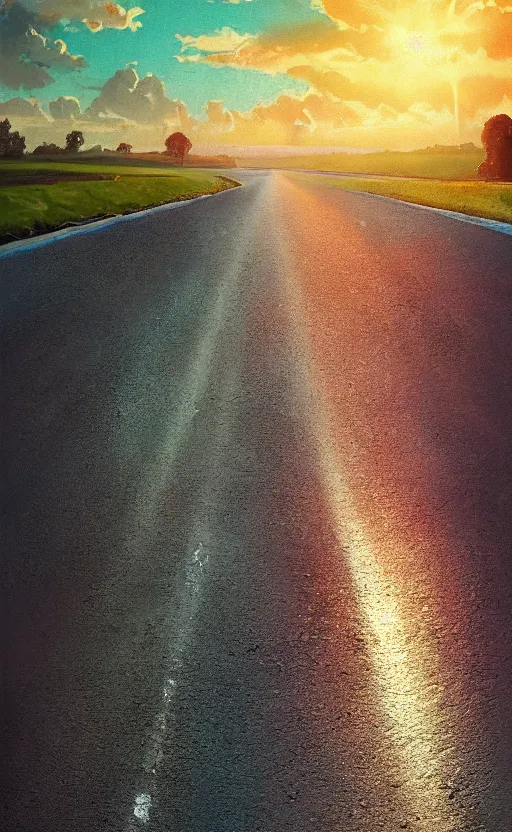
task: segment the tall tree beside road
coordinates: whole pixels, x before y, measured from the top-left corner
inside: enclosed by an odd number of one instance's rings
[[[165,143],[167,154],[177,159],[181,165],[183,165],[184,159],[192,147],[191,141],[181,132],[175,132],[166,139]]]
[[[479,178],[512,181],[512,118],[504,113],[494,116],[485,122],[481,139],[488,158],[478,167]]]

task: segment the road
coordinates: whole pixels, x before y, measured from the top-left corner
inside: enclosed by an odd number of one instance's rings
[[[512,827],[512,439],[509,426],[512,409],[512,237],[396,202],[342,191],[285,173],[243,173],[244,188],[0,257],[3,305],[4,574],[6,590],[4,832],[393,832],[509,832]]]

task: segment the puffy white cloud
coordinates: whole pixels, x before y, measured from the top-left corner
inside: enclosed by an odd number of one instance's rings
[[[206,53],[232,53],[254,40],[255,36],[247,33],[243,35],[238,33],[230,27],[227,26],[220,29],[215,30],[213,34],[196,36],[175,34],[175,36],[182,44],[182,52],[191,49]]]
[[[70,54],[63,40],[50,38],[47,33],[58,23],[76,21],[94,31],[108,28],[127,29],[135,32],[142,24],[137,19],[144,11],[139,7],[127,9],[116,3],[103,0],[8,0],[3,6],[0,29],[0,83],[11,89],[38,89],[54,82],[53,70],[77,70],[88,66],[84,56]],[[68,27],[72,32],[77,27]]]
[[[138,80],[132,75],[125,75],[123,83],[107,89],[109,101],[117,110],[80,114],[78,101],[70,96],[51,103],[52,120],[36,122],[32,115],[34,105],[19,99],[10,108],[13,126],[26,135],[29,146],[38,144],[43,140],[62,144],[66,132],[65,119],[70,116],[75,127],[84,133],[87,144],[99,142],[107,147],[115,147],[121,141],[127,141],[138,150],[163,149],[165,138],[176,129],[184,132],[196,146],[223,145],[272,145],[390,147],[404,149],[457,140],[451,111],[446,106],[434,107],[424,101],[404,107],[381,104],[370,106],[360,101],[340,101],[313,88],[303,95],[283,93],[272,103],[257,106],[244,112],[227,109],[221,101],[208,101],[204,108],[204,117],[200,119],[191,116],[183,102],[165,98],[164,105],[148,111],[145,104],[139,110],[140,100],[134,91],[141,84],[141,98],[160,81],[152,76]],[[466,140],[478,141],[486,113],[478,110],[478,117],[467,132]],[[505,98],[499,106],[505,113],[510,106],[510,101]],[[126,99],[120,91],[122,86],[127,87]],[[55,111],[59,105],[62,117]]]
[[[39,67],[48,69],[51,67],[61,66],[69,69],[75,69],[84,68],[87,64],[83,56],[73,56],[68,52],[66,44],[61,39],[53,40],[40,34],[30,26],[26,34],[26,46],[24,54],[24,58]]]
[[[185,119],[185,105],[181,101],[169,99],[166,94],[164,83],[154,75],[149,74],[140,79],[134,67],[130,66],[122,70],[117,71],[102,87],[100,93],[93,101],[87,111],[87,116],[92,119],[102,119],[106,117],[114,117],[140,123],[162,123],[166,121],[179,121]]]
[[[54,81],[51,70],[56,69],[78,70],[88,65],[83,57],[70,55],[63,40],[54,40],[41,34],[35,27],[39,19],[20,3],[15,0],[4,12],[0,28],[0,83],[11,89],[33,89],[42,88]]]
[[[51,116],[54,120],[74,120],[80,118],[81,114],[81,108],[79,100],[75,97],[71,96],[61,96],[56,99],[49,102],[48,108]]]
[[[225,109],[222,101],[216,100],[210,100],[205,104],[204,108],[207,118],[208,127],[210,128],[212,133],[221,132],[229,132],[233,130],[235,123],[233,113]]]
[[[48,121],[48,118],[36,100],[29,100],[19,97],[15,97],[0,103],[0,116],[5,117],[20,117],[24,119]]]

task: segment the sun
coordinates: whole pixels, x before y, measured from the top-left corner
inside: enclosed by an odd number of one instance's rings
[[[395,60],[411,68],[419,69],[423,68],[438,68],[442,65],[448,63],[450,59],[450,50],[443,44],[435,26],[420,30],[411,30],[399,25],[394,25],[389,28],[387,41],[394,54]]]

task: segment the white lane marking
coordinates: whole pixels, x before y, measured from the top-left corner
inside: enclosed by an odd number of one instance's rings
[[[197,501],[200,512],[193,525],[186,552],[184,568],[178,581],[176,625],[170,647],[171,655],[159,708],[142,764],[142,771],[128,826],[128,832],[139,832],[142,824],[151,823],[150,808],[158,803],[158,771],[175,724],[176,714],[173,706],[181,683],[186,653],[197,626],[197,617],[209,571],[213,566],[214,557],[210,558],[210,542],[215,539],[214,530],[218,510],[216,502],[220,468],[232,439],[236,409],[232,406],[240,394],[240,364],[242,350],[234,351],[234,359],[227,364],[218,398],[220,403],[218,419],[211,432],[210,450],[205,463],[204,475]],[[240,275],[244,270],[251,238],[250,229],[252,218],[248,213],[245,224],[240,230],[240,240],[247,244],[239,247],[233,268],[220,290],[218,300],[212,314],[212,324],[203,337],[197,356],[193,360],[182,392],[183,400],[179,407],[178,429],[172,427],[173,442],[165,441],[158,455],[157,464],[141,487],[141,495],[150,494],[151,514],[156,513],[178,453],[187,437],[187,430],[197,402],[203,399],[208,388],[218,341],[233,314],[234,298]],[[136,528],[147,529],[150,525],[146,516],[147,504],[147,499],[135,514],[135,525],[130,535],[131,545],[138,547],[145,543],[135,532]],[[147,818],[140,817],[137,801],[142,794],[151,796],[151,803],[147,807]],[[267,190],[263,190],[255,207],[255,214],[259,216],[258,207],[265,203]],[[151,483],[157,484],[153,491]]]
[[[133,813],[136,818],[143,823],[147,823],[149,819],[149,812],[151,805],[151,795],[143,793],[136,796],[134,808]]]
[[[197,503],[202,507],[203,515],[196,520],[191,536],[192,545],[189,545],[182,586],[178,596],[178,608],[176,622],[176,633],[171,646],[172,656],[158,714],[155,719],[148,749],[144,758],[142,781],[139,785],[145,793],[153,796],[154,801],[158,801],[157,780],[159,767],[163,759],[165,746],[173,729],[175,717],[173,706],[181,680],[186,652],[193,636],[210,564],[210,548],[208,544],[212,539],[216,508],[214,497],[218,484],[218,472],[231,434],[234,415],[232,403],[235,399],[238,382],[236,364],[228,368],[224,390],[219,394],[223,400],[222,412],[212,436],[212,452]],[[148,823],[149,817],[144,821],[135,813],[136,799],[128,832],[140,829],[140,823]]]
[[[152,805],[152,795],[156,790],[156,777],[159,766],[163,758],[165,741],[172,727],[172,708],[176,695],[180,677],[183,667],[183,659],[194,625],[205,579],[204,568],[209,559],[206,547],[200,542],[189,557],[186,565],[184,583],[179,604],[177,632],[173,647],[173,656],[170,663],[169,674],[164,683],[160,707],[154,721],[149,743],[142,764],[143,774],[141,786],[146,790],[137,794],[134,800],[132,816],[129,825],[129,831],[133,832],[150,821],[150,812]]]
[[[36,239],[30,238],[17,241],[0,246],[0,259],[21,250],[24,252],[45,246],[58,241],[60,239],[82,234],[89,234],[107,226],[138,219],[145,216],[159,212],[181,208],[196,202],[233,191],[238,188],[229,188],[214,194],[207,194],[185,200],[168,203],[128,214],[110,217],[75,227],[57,230],[37,237]],[[238,183],[241,187],[243,183]]]
[[[188,369],[185,371],[181,388],[176,395],[176,411],[156,456],[154,464],[149,467],[146,477],[142,480],[128,534],[130,545],[137,550],[147,547],[154,518],[158,512],[162,495],[165,491],[180,451],[189,436],[192,420],[198,411],[197,402],[203,400],[208,388],[216,346],[223,330],[241,262],[237,259],[231,272],[226,275],[208,317],[207,324],[202,330]],[[209,558],[206,543],[207,533],[200,521],[196,521],[185,555],[186,559],[177,592],[176,628],[170,646],[171,655],[159,707],[142,761],[142,772],[128,827],[131,832],[150,822],[150,807],[147,808],[147,818],[140,817],[137,800],[141,793],[152,795],[155,802],[158,768],[163,758],[165,742],[173,727],[173,706],[183,668],[183,659],[194,626]],[[204,498],[199,505],[211,505],[209,494],[212,487],[213,472],[204,476]],[[131,444],[125,435],[119,449],[120,454]]]
[[[200,543],[198,548],[194,553],[194,562],[199,564],[200,569],[202,570],[204,565],[208,564],[208,554],[204,552],[204,548],[202,543]]]
[[[216,397],[219,411],[211,429],[209,449],[204,464],[204,474],[197,499],[198,512],[188,542],[184,567],[178,580],[176,623],[169,648],[170,658],[159,709],[142,763],[142,772],[127,832],[140,832],[142,823],[152,825],[152,818],[148,810],[148,820],[142,820],[135,811],[140,794],[152,795],[151,807],[158,806],[158,777],[165,750],[172,754],[171,739],[177,716],[174,705],[183,677],[186,655],[197,626],[198,614],[209,575],[215,564],[215,527],[219,519],[218,510],[219,473],[225,464],[226,450],[232,445],[237,409],[234,404],[240,397],[240,367],[243,351],[233,347],[233,357],[226,365]],[[244,226],[238,230],[241,242],[231,273],[227,275],[212,315],[213,322],[203,339],[197,356],[193,359],[182,393],[183,397],[177,426],[171,427],[172,442],[165,440],[158,454],[157,465],[141,488],[141,495],[151,494],[151,515],[157,512],[160,496],[164,491],[179,451],[187,437],[187,430],[197,402],[204,400],[210,381],[219,338],[226,337],[227,327],[230,323],[241,340],[245,332],[233,318],[240,277],[249,266],[247,258],[250,252],[252,217],[248,212]],[[144,539],[137,537],[136,528],[148,529],[146,498],[140,512],[136,511],[135,526],[130,535],[131,545],[144,545]],[[260,216],[260,207],[266,204],[268,187],[261,192],[255,207],[255,216]],[[151,491],[151,483],[157,487]]]

